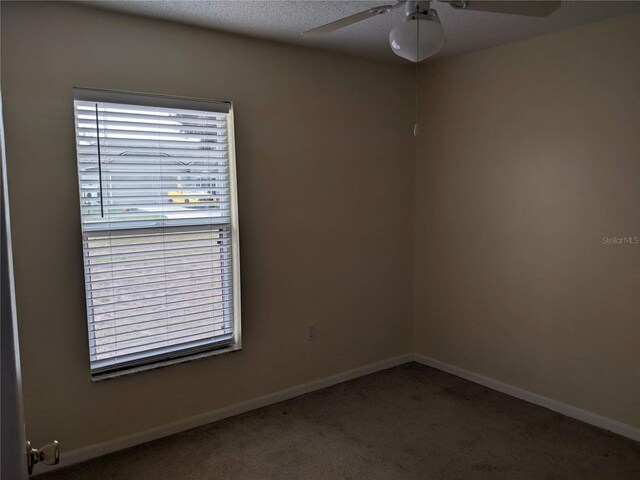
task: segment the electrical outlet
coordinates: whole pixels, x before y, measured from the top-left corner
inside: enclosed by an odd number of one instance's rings
[[[307,334],[308,340],[315,340],[316,336],[316,328],[315,324],[309,324],[307,328]]]

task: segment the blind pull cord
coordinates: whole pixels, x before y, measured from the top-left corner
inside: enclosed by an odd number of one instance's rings
[[[419,104],[418,106],[419,98],[419,58],[420,60],[419,50],[420,40],[419,35],[420,31],[419,27],[420,17],[420,12],[418,2],[416,5],[416,27],[417,31],[416,42],[416,57],[415,80],[415,120],[413,132],[414,137],[417,137],[419,134]]]
[[[102,174],[101,161],[101,149],[100,145],[99,124],[98,108],[98,104],[96,102],[95,107],[96,128],[97,140],[98,162],[99,184],[100,207],[101,213],[101,217],[104,217],[103,190]]]

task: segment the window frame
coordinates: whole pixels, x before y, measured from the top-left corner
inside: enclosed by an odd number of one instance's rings
[[[227,148],[229,179],[230,221],[229,225],[231,237],[232,313],[233,334],[231,340],[221,344],[203,345],[140,359],[122,362],[107,370],[94,372],[91,369],[91,353],[89,343],[89,325],[87,292],[88,286],[83,258],[83,272],[85,315],[85,326],[87,330],[87,352],[89,360],[89,369],[92,382],[121,376],[226,353],[242,350],[241,308],[240,249],[240,235],[238,205],[235,136],[234,107],[232,101],[209,100],[199,98],[80,87],[74,87],[73,92],[74,106],[76,100],[85,101],[128,104],[140,106],[162,107],[169,103],[182,105],[174,108],[198,110],[198,105],[217,104],[224,104],[228,106],[227,121]],[[80,209],[83,198],[79,198],[78,207],[80,222],[80,235],[83,244],[88,233],[82,230],[82,217]],[[77,170],[78,154],[78,135],[74,127],[75,159]],[[115,232],[129,232],[141,229],[136,228],[109,230]],[[74,107],[74,126],[76,112]],[[197,228],[204,225],[192,225]],[[81,197],[80,188],[77,195]]]

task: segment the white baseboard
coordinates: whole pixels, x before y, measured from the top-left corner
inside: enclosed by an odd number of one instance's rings
[[[141,432],[107,441],[102,443],[91,445],[67,452],[62,451],[59,464],[45,469],[39,465],[35,467],[37,474],[45,473],[60,468],[81,462],[107,454],[187,430],[283,401],[324,388],[363,376],[410,362],[414,361],[414,354],[410,353],[353,369],[296,386],[243,402],[163,425]]]
[[[62,452],[59,465],[45,468],[36,465],[37,475],[144,443],[273,404],[366,375],[414,361],[427,366],[435,368],[551,410],[640,442],[640,429],[516,387],[507,384],[420,354],[405,354],[326,377],[243,402],[170,423],[144,431],[67,452]]]
[[[517,398],[521,399],[586,423],[640,442],[640,429],[627,424],[560,402],[537,394],[484,376],[438,360],[419,354],[415,354],[415,361],[419,363],[457,376]]]

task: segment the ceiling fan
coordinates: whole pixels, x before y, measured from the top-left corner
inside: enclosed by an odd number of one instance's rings
[[[392,50],[395,54],[412,62],[419,62],[439,52],[445,42],[445,33],[435,9],[430,7],[431,1],[420,1],[398,0],[396,4],[374,7],[307,31],[301,35],[312,36],[326,34],[378,15],[386,14],[400,7],[404,6],[406,10],[406,16],[403,22],[391,30],[389,39]],[[455,9],[510,14],[541,17],[547,16],[560,7],[560,1],[503,1],[459,0],[436,0],[448,4]]]

